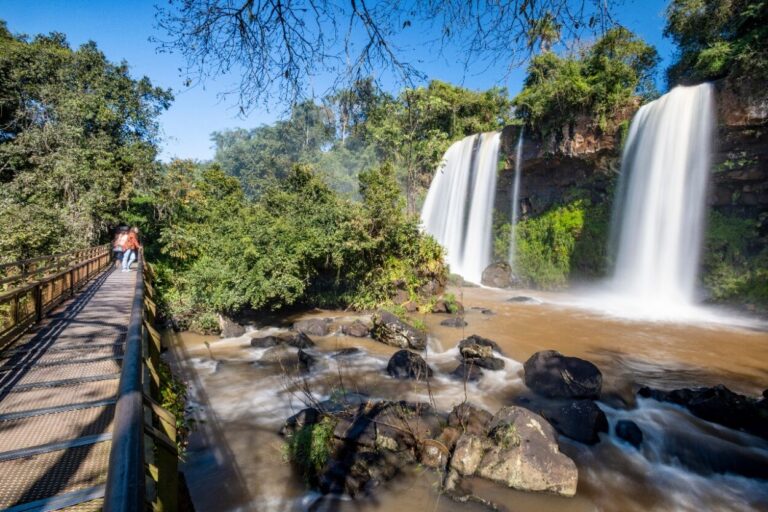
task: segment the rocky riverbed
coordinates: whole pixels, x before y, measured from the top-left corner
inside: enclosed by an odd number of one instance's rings
[[[768,334],[758,326],[752,329],[618,320],[558,305],[556,296],[536,294],[535,300],[510,300],[516,293],[463,289],[462,313],[414,313],[404,325],[396,316],[320,311],[253,328],[235,338],[199,342],[182,335],[175,352],[193,383],[193,414],[200,422],[185,470],[196,503],[211,505],[213,496],[196,494],[194,481],[225,476],[217,502],[275,510],[346,510],[430,507],[439,510],[645,510],[690,509],[748,510],[768,506],[768,443],[760,427],[767,401],[762,395],[768,374],[759,362],[768,360]],[[445,319],[459,317],[468,324],[462,328],[441,325]]]

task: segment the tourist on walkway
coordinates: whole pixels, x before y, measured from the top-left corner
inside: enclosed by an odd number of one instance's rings
[[[121,226],[117,231],[114,239],[112,244],[112,248],[115,260],[115,268],[119,268],[121,264],[126,248],[126,244],[128,240],[128,228],[125,226]]]
[[[141,247],[138,237],[139,230],[135,227],[130,229],[125,246],[126,251],[123,256],[122,265],[122,272],[130,272],[130,266],[137,258],[137,252]]]

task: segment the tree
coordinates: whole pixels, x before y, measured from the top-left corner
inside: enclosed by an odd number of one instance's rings
[[[570,40],[598,30],[605,32],[611,22],[610,0],[503,0],[495,2],[465,2],[457,1],[405,3],[386,0],[293,0],[169,0],[168,5],[158,9],[158,24],[168,35],[168,39],[158,41],[162,50],[179,52],[187,59],[190,81],[235,71],[241,77],[238,91],[241,108],[245,112],[275,95],[291,104],[303,97],[313,76],[322,71],[339,77],[332,89],[344,88],[362,78],[383,72],[391,72],[400,85],[411,87],[425,76],[408,59],[400,38],[414,29],[425,35],[423,41],[435,40],[435,54],[451,44],[466,56],[465,63],[481,61],[514,69],[531,55],[537,40],[546,49],[561,31]]]
[[[110,64],[92,41],[73,51],[62,34],[41,35],[31,39],[11,35],[4,23],[0,23],[0,196],[0,251],[5,259],[15,259],[91,245],[101,239],[120,219],[120,213],[126,206],[134,188],[156,169],[155,159],[158,137],[157,116],[169,106],[172,99],[171,92],[154,87],[147,78],[132,79],[126,63]]]
[[[768,0],[673,0],[668,8],[665,35],[672,38],[678,46],[678,56],[667,72],[668,85],[697,83],[729,76],[735,79],[750,77],[759,80],[768,80]]]

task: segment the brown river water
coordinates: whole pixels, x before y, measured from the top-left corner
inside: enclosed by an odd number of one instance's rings
[[[431,401],[444,412],[466,399],[493,412],[529,393],[522,381],[522,363],[536,351],[550,349],[592,361],[604,372],[603,399],[599,403],[613,426],[618,419],[631,419],[641,427],[646,437],[639,451],[607,434],[592,448],[560,437],[561,450],[575,460],[579,470],[578,492],[575,498],[520,492],[479,480],[471,482],[473,492],[511,511],[529,511],[768,510],[768,441],[697,419],[679,407],[634,397],[640,385],[669,389],[722,383],[737,392],[757,397],[768,385],[768,328],[758,320],[678,323],[624,319],[568,304],[572,296],[529,292],[539,300],[527,303],[506,302],[519,293],[468,287],[454,292],[466,308],[464,329],[439,326],[446,315],[415,315],[427,324],[430,339],[425,358],[437,372],[429,384],[397,381],[385,375],[386,360],[397,350],[369,339],[349,338],[338,332],[315,340],[321,361],[305,378],[284,374],[278,367],[258,362],[265,349],[252,349],[249,339],[282,330],[301,317],[333,318],[335,327],[364,315],[340,311],[315,311],[283,319],[284,327],[263,326],[238,338],[222,339],[185,333],[167,333],[176,367],[190,387],[190,414],[195,424],[183,468],[196,510],[339,511],[462,511],[485,510],[478,505],[457,503],[439,493],[440,474],[415,466],[365,499],[323,498],[310,492],[282,455],[282,438],[276,434],[285,419],[305,407],[308,388],[314,400],[323,400],[340,388],[362,392],[374,398]],[[505,352],[506,369],[486,372],[479,382],[465,385],[445,376],[458,364],[457,342],[472,333],[495,340]],[[358,346],[362,352],[345,357],[331,357],[340,348]],[[748,467],[763,479],[735,475]],[[491,308],[493,316],[474,308]]]

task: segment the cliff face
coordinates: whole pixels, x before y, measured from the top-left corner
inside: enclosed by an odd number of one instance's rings
[[[708,200],[714,215],[707,236],[703,277],[714,299],[768,302],[768,167],[768,92],[763,84],[733,83],[724,80],[715,84],[717,125],[712,163],[712,177]],[[577,199],[585,199],[602,213],[592,216],[600,226],[591,226],[592,240],[606,244],[613,190],[620,172],[622,137],[639,105],[635,104],[618,115],[605,130],[599,130],[587,119],[582,119],[544,140],[524,136],[522,173],[520,195],[521,219],[536,218]],[[496,202],[497,225],[510,220],[515,152],[520,127],[509,126],[502,133],[502,150],[506,164],[499,174]],[[590,215],[585,215],[584,230],[590,229]],[[571,272],[580,265],[572,256]],[[595,269],[590,275],[600,274],[601,269]],[[764,289],[764,296],[755,288]]]
[[[713,183],[710,202],[721,213],[759,220],[760,215],[768,213],[768,95],[764,88],[760,89],[754,84],[731,84],[723,81],[717,84],[717,107],[718,125],[716,143],[716,151],[713,157]]]
[[[566,199],[575,188],[589,191],[594,202],[601,201],[611,194],[612,184],[620,170],[620,156],[621,133],[628,125],[638,106],[621,111],[606,130],[601,131],[584,119],[569,127],[564,127],[561,133],[544,141],[524,136],[522,176],[520,195],[524,214],[537,215]],[[753,84],[737,86],[722,81],[716,84],[717,124],[715,152],[712,158],[713,174],[709,202],[717,210],[729,215],[756,218],[768,211],[768,94]],[[508,213],[511,203],[511,192],[514,175],[514,156],[519,133],[519,127],[509,126],[504,129],[502,136],[502,151],[506,159],[506,164],[499,177],[497,209]]]

